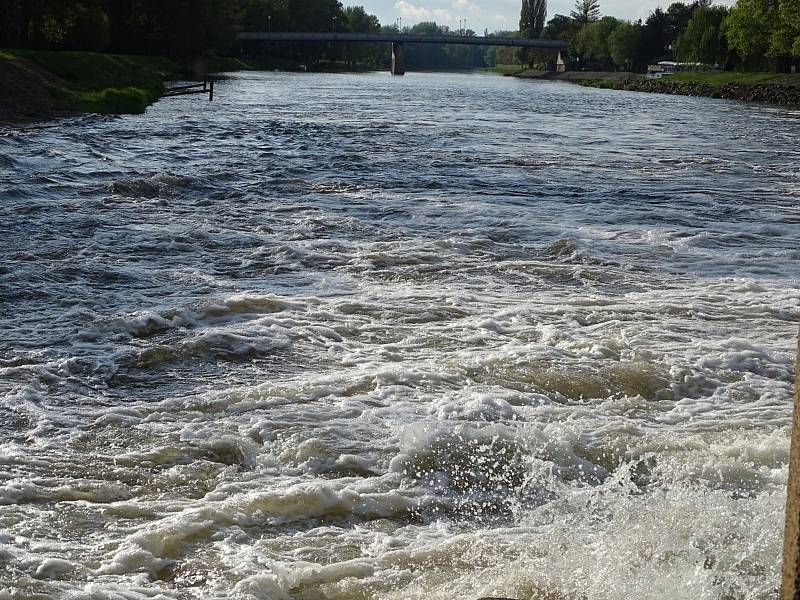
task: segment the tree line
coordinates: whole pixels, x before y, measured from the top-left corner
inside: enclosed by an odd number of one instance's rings
[[[595,70],[621,69],[643,71],[648,65],[663,60],[714,65],[730,70],[748,70],[765,69],[786,71],[800,59],[800,3],[796,0],[740,0],[731,8],[712,4],[711,0],[695,0],[691,3],[673,2],[666,10],[656,7],[644,21],[633,22],[601,15],[598,0],[578,0],[570,16],[556,15],[545,23],[539,18],[530,31],[545,38],[562,40],[569,44],[568,54],[574,63],[573,67]],[[542,2],[547,0],[522,0],[520,32],[530,27],[525,3]],[[541,53],[527,52],[523,61],[530,63],[541,62]]]
[[[361,6],[343,6],[339,0],[0,0],[0,47],[81,50],[147,54],[189,58],[204,55],[231,55],[241,51],[234,38],[237,31],[301,31],[398,32],[397,24],[383,25]],[[786,70],[800,58],[800,2],[796,0],[740,0],[731,8],[711,4],[711,0],[672,3],[667,9],[655,8],[645,20],[633,22],[602,15],[597,0],[578,0],[570,16],[557,14],[547,21],[547,0],[521,0],[519,31],[495,33],[500,35],[561,40],[570,45],[566,53],[575,68],[645,70],[648,64],[667,59],[721,66],[730,69],[766,69]],[[444,45],[411,45],[407,50],[407,61],[410,68],[469,68],[513,63],[552,64],[554,53],[540,50],[514,50],[509,48]],[[385,66],[389,59],[386,44],[339,44],[286,43],[255,46],[250,51],[268,54],[267,59],[300,62],[343,61],[351,65]],[[423,22],[402,30],[409,33],[475,35],[474,31],[456,32],[433,22]]]

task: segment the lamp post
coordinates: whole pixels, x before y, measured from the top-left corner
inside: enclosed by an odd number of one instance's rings
[[[332,16],[332,29],[335,34],[336,31],[336,22],[338,18],[339,17],[334,16],[333,18]]]
[[[459,22],[459,35],[463,34],[462,33],[462,20],[460,17]]]
[[[268,32],[271,33],[271,15],[270,15],[266,18],[268,18]]]

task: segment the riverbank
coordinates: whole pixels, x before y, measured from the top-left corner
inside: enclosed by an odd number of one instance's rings
[[[79,52],[10,50],[0,50],[0,85],[6,92],[0,96],[0,121],[32,120],[84,112],[92,112],[108,114],[141,113],[161,96],[164,90],[164,81],[202,77],[209,72],[247,68],[247,64],[234,59],[202,59],[189,64],[161,57],[121,55]]]
[[[779,105],[800,106],[800,85],[783,83],[724,83],[716,84],[691,81],[683,81],[671,79],[633,79],[612,81],[608,80],[593,80],[575,81],[582,85],[611,89],[676,95],[697,96]]]
[[[800,75],[793,74],[720,72],[679,73],[662,79],[647,79],[643,75],[626,72],[582,72],[578,71],[559,73],[531,70],[527,70],[514,75],[520,78],[566,81],[589,87],[676,95],[697,96],[791,106],[800,106]]]
[[[526,79],[542,79],[558,81],[580,82],[603,81],[613,82],[640,78],[643,76],[627,72],[606,72],[570,71],[559,73],[551,71],[547,71],[527,69],[512,75],[516,77]]]
[[[624,72],[569,72],[560,74],[537,71],[526,71],[517,76],[527,78],[567,81],[581,85],[600,88],[676,95],[697,96],[791,106],[800,106],[800,75],[768,73],[708,72],[694,73],[680,73],[661,79],[648,79],[641,75]]]

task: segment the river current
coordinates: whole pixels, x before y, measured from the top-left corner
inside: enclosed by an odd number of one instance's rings
[[[0,126],[0,599],[97,599],[444,600],[496,595],[526,600],[617,599],[768,599],[777,597],[800,292],[800,112],[710,99],[630,93],[482,75],[240,73],[219,84],[213,104],[198,96],[163,100],[139,116],[82,116],[40,125]]]

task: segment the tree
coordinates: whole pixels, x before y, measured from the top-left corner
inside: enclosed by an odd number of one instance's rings
[[[782,23],[782,27],[786,41],[783,47],[788,50],[787,54],[790,54],[796,57],[800,55],[800,4],[795,0],[779,0],[779,16]]]
[[[615,29],[610,34],[608,40],[608,48],[610,56],[616,65],[631,70],[635,61],[637,61],[637,57],[641,35],[641,26],[632,24],[624,21],[619,23]]]
[[[674,46],[674,54],[678,60],[686,62],[696,62],[709,64],[718,63],[724,63],[727,55],[727,42],[722,32],[722,23],[728,15],[728,11],[726,7],[706,6],[701,5],[694,10],[685,30],[678,37]]]
[[[541,36],[545,23],[547,11],[547,4],[546,0],[522,0],[519,27],[520,32],[527,38],[537,38]]]
[[[70,27],[65,37],[66,47],[77,50],[86,50],[100,53],[108,47],[110,40],[110,23],[108,15],[98,6],[91,6],[83,4],[77,4],[73,10]]]
[[[577,33],[577,29],[572,18],[557,13],[553,18],[548,21],[542,33],[542,38],[571,42]]]
[[[576,0],[575,8],[570,15],[577,25],[580,27],[592,22],[598,21],[600,17],[599,0]]]
[[[724,31],[730,46],[744,59],[763,56],[786,60],[790,56],[800,56],[800,8],[795,0],[739,0],[724,23]]]
[[[669,24],[668,14],[659,8],[656,8],[647,18],[642,28],[641,33],[640,56],[642,63],[656,62],[663,59],[668,50],[667,47],[673,40],[667,41],[667,32]]]
[[[609,46],[609,40],[613,32],[620,26],[621,22],[613,17],[608,16],[585,25],[579,32],[576,38],[576,47],[578,52],[587,63],[592,64],[597,68],[606,69],[613,67],[613,62]]]
[[[667,24],[665,34],[665,41],[668,46],[674,44],[679,34],[685,30],[692,15],[692,8],[681,2],[675,2],[668,7],[667,12]]]
[[[378,18],[374,15],[367,13],[363,6],[354,6],[345,8],[344,13],[345,21],[344,26],[348,31],[358,33],[372,33],[379,32],[381,28]],[[345,49],[345,59],[347,63],[352,65],[358,63],[374,63],[375,59],[378,55],[378,49],[377,44],[368,44],[364,43],[356,44],[348,44]]]

